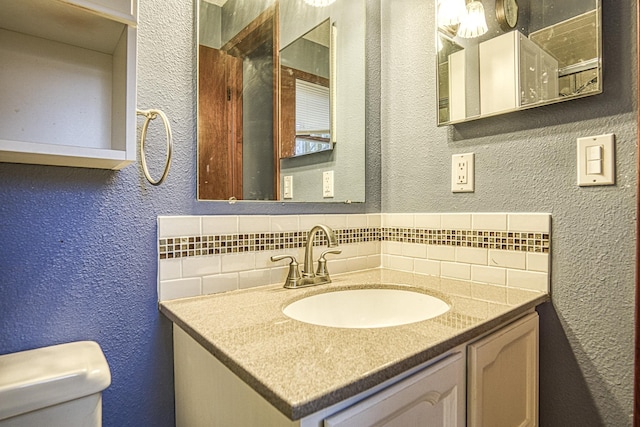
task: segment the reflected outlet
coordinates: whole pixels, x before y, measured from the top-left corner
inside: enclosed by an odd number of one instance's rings
[[[323,198],[330,198],[334,197],[334,171],[333,170],[329,171],[323,171]]]

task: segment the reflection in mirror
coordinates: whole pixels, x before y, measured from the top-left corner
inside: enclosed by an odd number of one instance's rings
[[[365,0],[337,0],[329,6],[316,7],[300,0],[195,0],[198,8],[198,200],[277,200],[299,202],[363,202],[365,193]],[[334,173],[334,195],[323,193],[323,174],[326,170]],[[299,41],[316,44],[313,61],[309,61],[309,45],[303,48],[298,47]],[[317,111],[302,107],[306,104],[318,104]],[[313,155],[300,155],[304,150],[311,151]],[[327,151],[320,151],[326,147],[334,147]],[[341,130],[338,141],[336,129]],[[286,80],[295,75],[293,82]],[[307,58],[298,57],[303,52]]]
[[[601,93],[602,88],[600,0],[484,0],[484,16],[488,32],[475,34],[461,31],[462,21],[466,24],[469,18],[463,14],[467,11],[452,13],[451,5],[458,0],[437,0],[439,13],[437,26],[438,125],[452,124]],[[463,16],[452,16],[461,12]]]
[[[278,77],[277,20],[275,0],[250,1],[236,0],[216,0],[217,4],[200,1],[198,80],[198,199],[208,199],[269,200],[274,199],[279,184],[277,134],[277,111],[275,89]]]
[[[281,159],[331,150],[333,146],[331,135],[331,95],[330,90],[331,50],[331,28],[329,19],[325,21],[284,48],[280,51],[281,74]]]

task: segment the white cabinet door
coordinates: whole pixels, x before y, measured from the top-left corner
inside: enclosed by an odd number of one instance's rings
[[[512,32],[494,38],[479,44],[480,95],[481,114],[485,115],[513,110],[519,106],[519,78],[516,58],[517,40],[517,32]]]
[[[461,353],[455,353],[442,361],[406,379],[335,415],[324,420],[324,427],[365,427],[369,426],[390,427],[465,427],[465,361]]]
[[[535,427],[538,423],[538,313],[532,313],[479,341],[468,346],[468,427]]]

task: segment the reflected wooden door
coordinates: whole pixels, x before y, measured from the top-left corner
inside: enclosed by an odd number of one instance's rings
[[[219,50],[200,45],[199,50],[198,144],[198,199],[223,200],[231,198],[242,199],[242,60]]]

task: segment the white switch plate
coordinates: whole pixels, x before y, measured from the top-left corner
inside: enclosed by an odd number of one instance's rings
[[[615,184],[615,141],[614,134],[606,134],[602,135],[580,138],[577,139],[577,182],[579,186],[611,185]],[[588,156],[589,152],[593,153],[598,151],[589,148],[590,147],[597,146],[601,147],[600,154],[602,158],[601,169],[601,173],[593,173],[589,174],[589,167]],[[599,170],[592,165],[590,169],[593,171]]]
[[[292,199],[293,197],[293,176],[284,176],[283,189],[283,198],[286,199]]]
[[[333,170],[329,171],[323,171],[323,198],[330,198],[334,197],[334,171]]]
[[[457,154],[452,156],[451,177],[451,192],[474,192],[474,171],[475,167],[474,162],[474,153],[467,153],[465,154]]]

